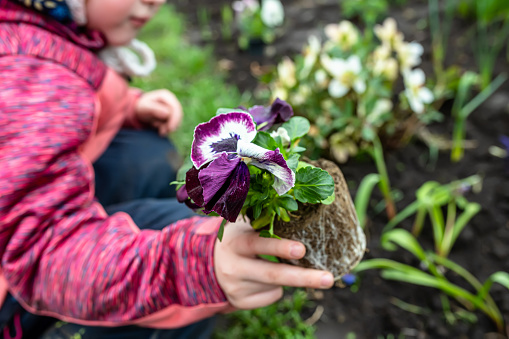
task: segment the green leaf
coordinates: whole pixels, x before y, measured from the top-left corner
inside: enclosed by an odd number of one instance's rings
[[[272,236],[269,231],[266,230],[262,230],[260,233],[260,237],[267,238],[271,238]]]
[[[495,273],[494,273],[487,279],[482,288],[479,292],[477,297],[481,300],[485,299],[487,295],[493,284],[493,283],[497,283],[509,289],[509,273],[500,271]]]
[[[180,168],[177,173],[176,180],[176,181],[183,182],[185,183],[186,177],[186,173],[194,166],[191,160],[190,156],[185,158],[184,162]]]
[[[391,220],[388,223],[384,228],[384,232],[389,230],[393,228],[401,222],[412,215],[416,213],[421,205],[421,201],[415,201],[409,205],[404,209],[400,212]]]
[[[335,196],[336,196],[334,192],[333,194],[332,194],[327,198],[321,201],[321,204],[328,205],[332,204],[335,200]]]
[[[381,244],[383,248],[387,250],[392,251],[396,250],[396,244],[412,253],[413,254],[422,261],[427,261],[426,256],[424,251],[418,242],[412,234],[407,231],[403,229],[393,229],[395,230],[388,231],[382,234],[381,240]]]
[[[303,203],[310,203],[314,204],[319,203],[327,198],[334,193],[334,183],[333,179],[328,172],[318,168],[306,167],[297,171],[296,176],[296,183],[294,189],[294,195],[297,200]]]
[[[296,116],[297,117],[292,117],[289,121],[283,124],[282,127],[286,129],[291,140],[292,141],[293,141],[302,137],[308,133],[310,129],[310,125],[309,121],[305,118]]]
[[[244,110],[243,110],[239,108],[235,109],[229,108],[218,108],[216,112],[216,116],[222,114],[224,114],[234,112],[240,112],[249,113]]]
[[[301,161],[298,162],[297,171],[298,171],[303,168],[309,167],[314,168],[318,168],[308,163]]]
[[[376,174],[369,174],[365,176],[360,184],[355,197],[355,203],[354,203],[359,222],[361,227],[365,227],[366,220],[367,210],[373,189],[380,181],[380,175]]]
[[[227,221],[228,220],[224,219],[223,220],[218,231],[217,238],[218,236],[219,241],[223,241],[222,240],[224,233],[224,227],[227,222]]]
[[[253,217],[254,219],[258,219],[260,217],[262,210],[262,204],[255,204],[253,208]]]
[[[292,151],[297,153],[301,153],[307,150],[306,149],[306,148],[299,146],[295,146],[292,150]]]
[[[299,154],[293,154],[289,156],[289,157],[286,161],[287,164],[290,169],[294,172],[296,172],[299,164],[299,160],[300,156]]]
[[[278,263],[280,262],[278,258],[274,256],[260,254],[260,255],[257,256],[259,257],[266,260],[271,262]]]
[[[297,211],[298,209],[298,204],[292,196],[288,195],[284,195],[277,198],[276,202],[278,206],[280,206],[289,211]]]
[[[257,145],[266,149],[273,150],[277,149],[278,148],[278,144],[275,140],[269,133],[263,131],[259,131],[261,132],[258,132],[255,138],[252,142]]]

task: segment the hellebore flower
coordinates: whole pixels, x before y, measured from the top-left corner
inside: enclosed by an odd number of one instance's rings
[[[406,43],[408,42],[403,42],[396,46],[396,49],[398,54],[398,58],[400,62],[400,67],[403,71],[407,71],[412,69],[413,67],[418,66],[421,62],[421,56],[423,55],[424,49],[422,45],[416,42]]]
[[[383,25],[375,25],[374,30],[375,34],[382,42],[385,45],[392,48],[399,45],[403,42],[403,35],[397,28],[397,23],[395,19],[391,18],[387,18],[383,23]]]
[[[294,62],[288,57],[284,57],[282,62],[278,64],[277,68],[278,78],[280,83],[285,87],[289,89],[293,87],[297,84],[296,73],[296,67]]]
[[[247,110],[251,115],[254,121],[258,126],[258,130],[265,131],[271,128],[275,124],[276,124],[288,121],[294,114],[292,107],[286,102],[278,98],[277,98],[270,107],[258,106],[254,106]]]
[[[186,189],[189,197],[207,214],[214,211],[229,221],[234,222],[241,210],[246,199],[250,182],[250,174],[247,163],[266,170],[275,176],[273,187],[280,196],[291,190],[295,183],[295,175],[287,165],[284,158],[278,149],[271,151],[251,143],[257,134],[256,127],[252,117],[244,112],[232,112],[215,116],[208,122],[198,125],[195,130],[191,154],[191,159],[194,165],[186,174]]]
[[[282,25],[284,21],[284,8],[282,4],[279,0],[262,0],[261,15],[262,20],[265,25],[271,28],[277,27]]]
[[[345,20],[337,24],[330,24],[326,25],[324,29],[326,35],[333,44],[340,47],[344,51],[350,50],[360,39],[358,31],[354,25],[349,21]]]
[[[425,80],[426,80],[424,71],[421,69],[416,69],[404,72],[405,94],[409,102],[410,107],[415,113],[422,114],[425,109],[425,104],[430,104],[433,102],[434,98],[432,91],[425,86]]]
[[[329,84],[329,93],[331,97],[336,98],[344,97],[352,88],[356,93],[360,94],[364,93],[366,89],[366,84],[361,75],[362,69],[362,65],[359,56],[355,55],[350,56],[348,59],[331,58],[326,55],[322,55],[321,60],[323,67],[334,77]]]

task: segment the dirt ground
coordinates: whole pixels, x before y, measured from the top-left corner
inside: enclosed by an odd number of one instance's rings
[[[467,151],[463,160],[455,164],[450,161],[448,153],[441,153],[435,166],[428,166],[428,147],[417,140],[404,148],[387,152],[386,160],[393,187],[402,192],[403,199],[396,204],[400,210],[415,199],[415,191],[426,181],[433,180],[443,183],[477,174],[484,176],[483,188],[480,193],[467,195],[467,199],[481,204],[482,210],[461,233],[450,255],[450,259],[463,266],[481,281],[496,271],[509,272],[509,169],[504,161],[489,154],[488,150],[491,145],[500,145],[499,135],[509,134],[509,86],[507,82],[502,88],[470,116],[467,125],[467,138],[476,141],[477,147]],[[403,338],[504,338],[493,334],[497,329],[483,313],[477,311],[478,323],[459,322],[453,326],[446,324],[438,292],[433,289],[381,279],[378,271],[369,271],[362,274],[359,289],[355,294],[349,288],[335,288],[326,292],[315,304],[324,306],[325,311],[318,323],[317,337],[322,339],[343,338],[346,333],[353,331],[361,338],[403,334]],[[230,60],[229,80],[243,90],[255,90],[258,81],[250,73],[253,62],[263,65],[274,65],[285,55],[292,55],[299,52],[310,34],[320,34],[324,24],[340,22],[341,14],[337,0],[300,0],[284,1],[287,18],[282,36],[278,38],[275,44],[264,49],[240,52],[233,41],[222,41],[219,32],[220,7],[231,1],[181,0],[173,4],[188,18],[188,38],[196,44],[213,43],[218,60]],[[423,60],[423,68],[428,74],[431,70],[429,30],[418,30],[416,26],[427,14],[427,1],[412,0],[404,7],[390,9],[391,16],[396,18],[408,42],[414,40],[423,44],[426,51]],[[407,264],[418,265],[414,257],[403,250],[388,252],[381,248],[379,242],[381,230],[387,222],[385,214],[372,215],[367,230],[369,251],[364,258],[390,258]],[[461,37],[469,23],[457,18],[454,22],[447,61],[475,71],[475,65],[469,40]],[[340,166],[354,196],[363,176],[377,171],[371,162],[350,161]],[[509,325],[509,291],[496,284],[490,292]],[[197,8],[206,8],[211,15],[210,30],[215,40],[204,41],[200,32]],[[404,311],[393,304],[394,298],[422,307],[428,313],[421,315]],[[446,116],[445,122],[432,127],[433,132],[451,135],[453,123],[444,105],[443,112]],[[419,240],[425,248],[432,248],[433,241],[430,227],[426,227]],[[509,71],[508,63],[502,56],[496,66],[497,73]],[[452,302],[453,311],[459,306]],[[376,193],[375,199],[382,199]]]

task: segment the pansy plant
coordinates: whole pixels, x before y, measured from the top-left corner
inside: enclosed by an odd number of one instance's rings
[[[261,235],[267,237],[276,237],[273,229],[276,218],[289,222],[291,213],[297,210],[300,203],[329,203],[333,201],[334,193],[334,183],[332,177],[325,171],[300,161],[300,155],[305,149],[298,145],[301,138],[308,133],[310,125],[306,118],[294,117],[292,107],[283,100],[276,99],[270,107],[256,106],[250,108],[220,109],[210,121],[198,125],[195,130],[189,165],[179,172],[177,184],[181,186],[177,192],[177,199],[196,210],[209,215],[218,215],[224,218],[223,227],[226,221],[235,222],[240,214],[249,216],[253,228],[262,230]],[[221,227],[219,238],[223,237]]]

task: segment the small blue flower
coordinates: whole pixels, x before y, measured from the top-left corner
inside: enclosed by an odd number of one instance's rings
[[[351,286],[356,283],[357,279],[357,276],[353,274],[347,274],[342,277],[341,278],[343,283],[347,286]]]

